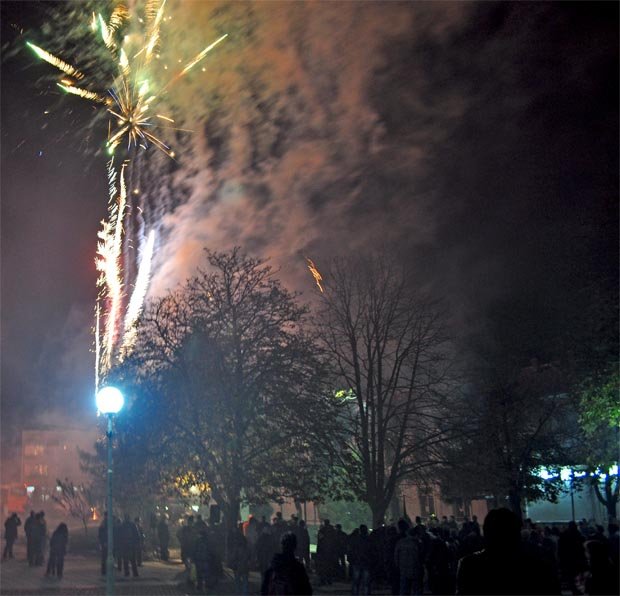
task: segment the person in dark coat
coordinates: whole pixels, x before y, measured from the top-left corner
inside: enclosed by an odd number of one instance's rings
[[[181,553],[181,559],[188,571],[190,570],[193,556],[193,543],[195,539],[194,530],[194,516],[188,516],[187,519],[186,524],[181,526],[177,532],[177,537],[179,541]]]
[[[60,523],[56,530],[53,533],[50,539],[50,548],[46,576],[55,575],[60,579],[63,577],[64,560],[67,548],[68,540],[68,529],[66,523]]]
[[[196,537],[200,536],[202,532],[208,530],[208,528],[207,524],[199,513],[196,517],[194,530],[196,535]]]
[[[368,527],[362,523],[359,528],[359,532],[354,540],[350,545],[350,551],[354,552],[353,558],[355,562],[353,566],[352,575],[352,594],[357,594],[366,595],[370,594],[373,568],[375,563],[376,555],[374,547],[369,534]]]
[[[137,566],[141,567],[143,563],[143,559],[145,540],[145,536],[144,531],[142,527],[140,517],[134,517],[134,523],[138,531],[140,539],[140,543],[138,548],[136,552],[136,556]]]
[[[162,515],[160,520],[157,526],[157,532],[160,550],[160,557],[162,561],[169,561],[169,549],[170,535],[168,526],[164,515]]]
[[[35,519],[32,528],[33,550],[34,565],[39,566],[43,566],[45,559],[45,550],[47,539],[47,527],[45,519],[45,515],[43,511],[41,511],[35,515]]]
[[[373,561],[371,572],[371,579],[382,584],[387,582],[388,578],[388,571],[383,556],[384,549],[388,538],[387,526],[381,522],[369,534],[370,543],[375,557]]]
[[[589,564],[589,573],[585,583],[586,593],[593,596],[598,595],[620,594],[620,587],[618,571],[617,567],[613,563],[610,554],[609,542],[603,542],[599,540],[590,540],[585,543],[585,548]]]
[[[336,524],[335,529],[335,548],[336,566],[337,574],[340,579],[346,579],[346,554],[348,537],[346,533],[342,530],[342,526],[340,524]]]
[[[24,532],[26,536],[27,552],[27,559],[30,567],[34,565],[34,547],[33,536],[32,531],[35,520],[35,513],[32,509],[29,516],[26,520],[24,524]]]
[[[235,589],[235,594],[247,595],[249,587],[249,573],[251,554],[247,540],[243,533],[241,523],[240,527],[232,533],[229,545],[229,567],[234,571]]]
[[[435,532],[431,532],[431,539],[429,552],[427,556],[426,562],[428,573],[428,583],[431,593],[439,595],[446,594],[453,594],[455,590],[455,578],[451,569],[452,558],[449,547],[444,539],[440,528],[436,528]]]
[[[261,595],[277,594],[282,595],[312,595],[312,590],[305,567],[295,557],[295,552],[297,545],[297,540],[293,532],[287,532],[282,535],[281,542],[281,553],[274,555],[271,565],[265,574],[261,588]]]
[[[588,566],[587,564],[584,546],[585,539],[579,530],[576,523],[572,521],[568,523],[568,527],[560,536],[558,542],[558,554],[562,578],[566,582],[573,593],[579,593],[579,589],[577,586],[578,577],[585,573]]]
[[[348,537],[347,544],[347,558],[349,570],[349,579],[352,580],[354,576],[356,567],[358,565],[357,550],[357,546],[359,539],[359,528],[355,528]]]
[[[281,511],[277,511],[275,516],[272,521],[272,532],[278,544],[280,544],[281,538],[283,534],[287,531],[287,525],[283,519]]]
[[[310,554],[310,538],[306,523],[304,520],[300,520],[298,528],[298,545],[297,550],[299,558],[306,567],[306,569],[310,569],[310,563],[311,559]],[[345,540],[348,538],[345,534]],[[345,543],[345,552],[346,550],[346,541]]]
[[[261,532],[259,535],[256,546],[256,554],[260,573],[262,580],[264,580],[265,574],[269,567],[273,558],[277,551],[277,548],[271,527],[268,525],[262,527]]]
[[[137,527],[131,520],[129,515],[125,515],[124,521],[121,525],[119,531],[119,543],[118,541],[120,559],[122,560],[125,578],[129,576],[129,565],[131,565],[133,577],[138,577],[137,560],[137,552],[140,547],[140,536]]]
[[[485,518],[483,526],[485,546],[483,550],[463,557],[459,562],[457,573],[457,594],[485,595],[522,594],[520,595],[560,594],[560,583],[542,557],[537,557],[521,544],[521,522],[513,512],[505,508],[491,510]]]
[[[13,551],[13,545],[17,538],[18,534],[17,528],[21,525],[21,521],[17,514],[13,513],[10,517],[8,517],[4,524],[5,530],[5,539],[6,543],[3,555],[3,559],[14,558]]]
[[[325,519],[317,534],[317,545],[316,556],[317,574],[319,575],[321,585],[331,584],[337,574],[338,560],[337,547],[338,537],[335,529],[330,523],[330,519]]]
[[[200,530],[194,546],[194,562],[196,569],[196,587],[197,591],[202,593],[206,590],[207,580],[209,569],[210,553],[209,544],[208,529],[205,523],[205,527]]]
[[[396,543],[394,554],[394,564],[398,570],[399,582],[399,589],[398,594],[402,595],[417,594],[423,594],[421,588],[423,584],[423,565],[420,542],[416,537],[416,530],[412,528],[407,531],[407,534]]]
[[[396,595],[400,594],[400,578],[399,569],[395,560],[395,555],[396,545],[407,536],[409,525],[405,519],[402,518],[397,521],[397,528],[390,526],[387,531],[387,534],[384,546],[384,565],[387,575],[387,580],[389,581],[392,595]]]

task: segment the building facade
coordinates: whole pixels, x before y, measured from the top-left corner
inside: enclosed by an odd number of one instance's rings
[[[81,470],[79,451],[93,452],[98,435],[97,429],[71,429],[46,427],[44,428],[23,430],[21,437],[21,483],[28,499],[28,507],[35,509],[49,507],[52,495],[57,491],[57,480],[65,481],[67,479],[75,485],[90,484],[90,478]]]

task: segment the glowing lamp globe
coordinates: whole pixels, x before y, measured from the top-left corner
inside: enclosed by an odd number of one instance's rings
[[[124,398],[120,390],[110,385],[99,390],[96,396],[96,404],[99,411],[104,414],[117,414],[122,409],[124,402]]]

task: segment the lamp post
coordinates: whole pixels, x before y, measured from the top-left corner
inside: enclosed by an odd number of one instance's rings
[[[100,389],[96,396],[96,404],[99,411],[107,416],[107,513],[107,549],[106,572],[106,596],[113,596],[114,592],[114,569],[113,546],[113,512],[112,479],[113,469],[112,446],[113,418],[121,409],[124,403],[124,399],[122,393],[116,388],[111,386],[107,386]]]

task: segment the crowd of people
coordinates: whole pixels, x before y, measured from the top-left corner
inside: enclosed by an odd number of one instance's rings
[[[373,584],[389,585],[392,594],[559,594],[562,588],[576,594],[618,594],[618,546],[620,541],[617,524],[610,523],[606,533],[602,526],[570,522],[565,529],[547,526],[540,527],[528,520],[522,525],[515,513],[503,508],[488,512],[482,529],[476,517],[458,524],[453,517],[439,520],[433,516],[426,524],[418,517],[413,521],[402,519],[395,524],[381,526],[370,533],[364,524],[348,535],[325,520],[318,534],[316,561],[316,571],[321,584],[345,578],[351,580],[352,594],[370,594]]]
[[[312,594],[307,572],[310,568],[310,536],[305,522],[294,516],[287,523],[279,511],[270,523],[264,517],[260,520],[251,515],[227,537],[222,535],[223,529],[221,525],[208,526],[200,515],[187,517],[177,531],[181,559],[187,570],[187,579],[199,591],[215,587],[224,574],[224,562],[234,575],[235,593],[242,595],[249,593],[249,576],[251,571],[257,571],[261,574],[263,594]],[[170,535],[166,520],[162,517],[157,526],[160,556],[164,561],[168,556],[168,551]]]
[[[113,558],[118,571],[123,571],[127,578],[130,574],[130,566],[132,577],[139,577],[138,569],[142,564],[144,550],[145,536],[141,524],[139,516],[132,520],[129,514],[125,514],[123,521],[117,517],[113,517]],[[108,516],[107,511],[98,530],[98,538],[101,556],[101,574],[106,576],[108,547]]]
[[[63,575],[64,563],[69,537],[68,526],[61,522],[49,537],[44,511],[37,512],[31,511],[29,516],[24,523],[24,533],[26,538],[27,560],[30,567],[44,566],[47,547],[49,542],[48,562],[45,575],[49,577],[54,576],[60,579]],[[5,548],[3,554],[3,560],[14,558],[13,547],[18,535],[18,527],[22,525],[18,514],[14,513],[5,520]]]
[[[620,541],[617,524],[611,522],[606,530],[600,525],[570,522],[566,527],[536,525],[527,519],[524,524],[508,508],[490,511],[481,527],[475,515],[459,524],[454,518],[403,519],[394,524],[382,525],[371,532],[365,524],[348,534],[325,518],[318,532],[316,554],[310,556],[310,536],[304,522],[293,515],[290,521],[284,521],[278,512],[271,522],[251,516],[228,538],[228,566],[234,574],[236,594],[247,594],[250,570],[261,572],[261,594],[311,594],[309,575],[320,585],[349,581],[352,594],[371,594],[373,586],[397,594],[559,594],[563,591],[579,594],[618,594],[618,546]],[[223,568],[218,560],[224,540],[216,528],[211,528],[199,517],[188,516],[177,533],[181,547],[181,557],[188,570],[188,577],[200,591],[215,583]]]
[[[583,521],[567,523],[566,527],[536,525],[527,519],[523,525],[514,513],[504,508],[489,511],[481,528],[476,517],[458,524],[455,518],[401,519],[395,524],[382,525],[372,531],[363,524],[348,534],[325,518],[317,533],[316,551],[311,557],[310,534],[304,521],[294,515],[286,522],[279,511],[270,522],[251,515],[228,536],[224,536],[222,524],[208,525],[200,515],[186,517],[176,533],[188,581],[200,592],[213,588],[224,575],[224,562],[234,575],[235,593],[244,595],[250,592],[249,577],[251,571],[261,572],[261,594],[312,594],[310,576],[320,585],[349,581],[352,594],[370,594],[375,586],[395,594],[558,594],[569,591],[573,594],[619,594],[619,555],[620,535],[617,523],[609,523],[607,528]],[[47,545],[49,547],[46,575],[61,578],[69,535],[66,524],[61,523],[49,538],[44,513],[32,511],[24,524],[29,566],[44,566]],[[145,549],[145,537],[139,518],[113,519],[113,555],[116,568],[137,577]],[[166,516],[151,524],[157,543],[157,554],[163,562],[170,558],[170,531]],[[3,559],[14,559],[13,548],[21,521],[16,513],[5,520],[5,544]],[[106,513],[98,533],[101,556],[101,572],[104,576],[107,568],[108,518]]]
[[[29,566],[34,567],[44,566],[47,554],[46,576],[62,579],[69,538],[68,526],[61,522],[50,536],[48,530],[44,512],[31,511],[23,526],[26,542],[26,556]],[[124,521],[114,517],[113,540],[113,554],[118,571],[124,569],[125,576],[128,576],[130,566],[134,577],[138,576],[138,567],[142,565],[145,537],[138,517],[133,522],[127,514]],[[19,515],[13,513],[6,520],[4,526],[5,547],[3,553],[3,560],[14,559],[13,547],[18,536],[18,527],[22,525]],[[107,560],[107,512],[98,531],[98,538],[101,555],[101,573],[105,576]]]

